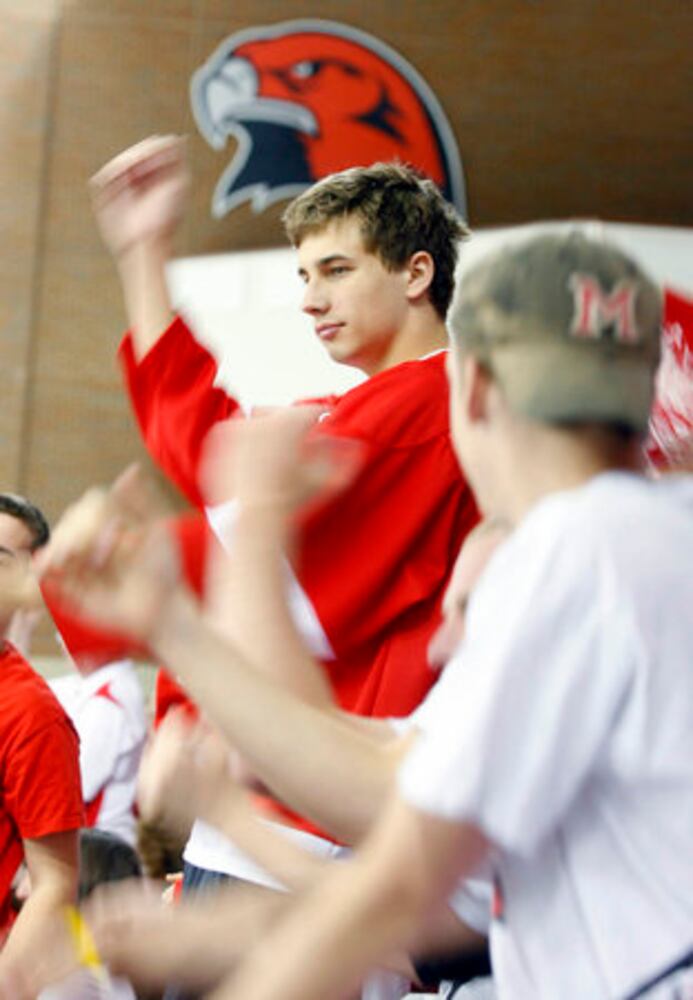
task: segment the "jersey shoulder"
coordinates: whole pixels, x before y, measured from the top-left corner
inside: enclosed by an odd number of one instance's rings
[[[421,359],[405,362],[379,373],[340,397],[323,423],[323,429],[329,433],[358,438],[379,445],[405,448],[418,446],[441,436],[449,436],[448,388],[445,366],[446,351],[441,351]]]

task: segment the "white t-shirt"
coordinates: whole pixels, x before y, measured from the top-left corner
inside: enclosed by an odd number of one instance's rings
[[[89,971],[80,969],[59,983],[48,987],[39,994],[38,1000],[137,1000],[136,995],[129,981],[119,978],[111,978],[105,983],[100,981]]]
[[[134,847],[136,836],[136,821],[134,810],[138,769],[147,735],[147,720],[142,690],[133,664],[129,661],[119,661],[107,665],[85,676],[75,673],[51,681],[51,687],[72,720],[80,738],[80,764],[83,797],[86,807],[88,825],[116,834]]]
[[[490,931],[497,995],[504,1000],[600,1000],[621,998],[692,948],[693,933],[693,476],[670,477],[656,482],[622,472],[597,476],[585,487],[546,498],[535,507],[491,561],[470,602],[464,644],[432,694],[437,718],[433,726],[429,704],[426,731],[402,765],[398,785],[405,800],[424,812],[477,825],[497,848],[494,864],[500,912]]]

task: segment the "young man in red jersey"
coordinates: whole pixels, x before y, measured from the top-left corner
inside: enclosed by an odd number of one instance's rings
[[[0,603],[0,938],[0,966],[29,954],[42,933],[44,925],[60,908],[76,899],[78,831],[83,819],[77,734],[50,689],[5,637],[15,610],[34,597],[39,600],[38,589],[31,570],[31,554],[48,540],[48,526],[38,510],[22,498],[3,493],[0,497]],[[32,890],[17,919],[13,920],[11,901],[11,883],[22,860],[27,864]]]
[[[284,216],[287,232],[297,250],[299,275],[305,286],[303,308],[332,359],[361,368],[369,380],[342,396],[318,400],[327,411],[317,433],[360,441],[362,467],[351,488],[310,514],[292,568],[292,602],[310,647],[322,659],[337,699],[344,708],[365,715],[403,715],[418,705],[434,679],[426,664],[426,646],[439,621],[442,595],[461,542],[478,518],[473,497],[458,468],[450,445],[444,364],[447,342],[445,319],[463,225],[432,183],[402,165],[382,164],[349,170],[325,179],[292,202]],[[217,364],[173,310],[164,275],[176,229],[182,218],[189,181],[182,141],[167,137],[148,140],[117,157],[93,178],[94,201],[100,228],[120,273],[131,329],[121,351],[130,396],[150,452],[197,507],[210,504],[199,474],[206,434],[215,423],[239,413],[239,404],[214,384]],[[185,857],[194,867],[246,877],[245,864],[207,831],[196,830]],[[302,695],[308,694],[284,663],[262,655],[262,630],[256,630],[247,656]],[[210,521],[227,542],[224,512],[216,509]],[[235,513],[233,531],[243,533],[246,512]],[[308,831],[311,826],[294,816],[291,821]]]

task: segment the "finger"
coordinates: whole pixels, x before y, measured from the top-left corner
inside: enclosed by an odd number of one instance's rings
[[[153,173],[160,169],[180,162],[184,159],[187,142],[186,137],[174,135],[154,135],[143,140],[115,156],[91,177],[89,183],[93,193],[97,194],[120,183],[127,187],[128,175],[137,170],[141,174]]]
[[[135,523],[142,524],[152,521],[157,517],[165,515],[169,513],[156,490],[152,480],[139,463],[133,463],[121,472],[114,482],[111,488],[111,496],[117,508],[122,515]]]
[[[86,492],[80,501],[68,508],[54,530],[50,540],[36,558],[36,566],[41,574],[49,569],[57,570],[63,567],[69,560],[83,558],[107,523],[111,513],[105,491],[97,487]]]
[[[313,491],[325,496],[341,492],[354,482],[365,463],[366,453],[364,444],[354,439],[316,436],[307,440],[305,465],[307,486]]]

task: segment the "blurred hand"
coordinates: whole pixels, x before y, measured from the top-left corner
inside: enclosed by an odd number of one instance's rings
[[[232,776],[229,746],[217,733],[204,723],[192,724],[182,713],[172,712],[166,717],[146,749],[140,768],[138,779],[138,802],[141,814],[145,820],[159,823],[177,833],[187,833],[195,819],[199,817],[213,823],[220,810],[228,810],[234,800],[245,801],[245,794]]]
[[[218,425],[211,432],[207,442],[203,473],[207,484],[207,495],[216,503],[235,496],[242,508],[270,508],[288,514],[307,503],[323,500],[345,488],[353,480],[361,464],[360,442],[321,434],[317,426],[324,409],[314,406],[299,406],[258,412],[248,419],[234,419]]]
[[[93,207],[104,243],[114,258],[119,259],[139,243],[154,242],[169,244],[185,212],[190,181],[189,169],[187,164],[185,140],[177,135],[150,137],[119,154],[94,175],[90,182]]]
[[[111,489],[91,489],[63,515],[53,533],[51,540],[36,560],[45,588],[52,590],[82,617],[125,633],[139,642],[146,643],[162,619],[164,609],[175,594],[180,583],[180,567],[177,549],[164,523],[158,517],[159,507],[148,482],[137,467],[132,466],[116,481]]]

